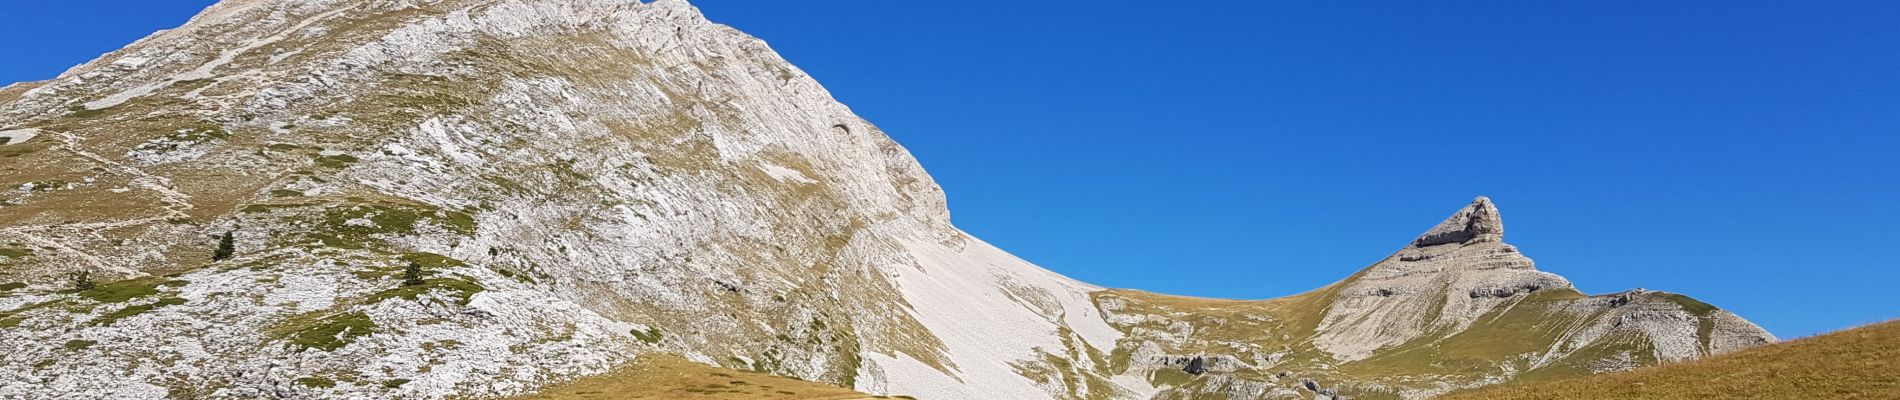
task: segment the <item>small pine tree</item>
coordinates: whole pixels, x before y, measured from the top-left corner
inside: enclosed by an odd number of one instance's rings
[[[403,270],[404,286],[416,286],[424,284],[422,276],[422,265],[418,262],[411,261]]]
[[[212,257],[214,261],[220,261],[229,259],[235,255],[234,231],[227,231],[220,239],[219,244]]]
[[[73,287],[76,291],[84,291],[93,289],[97,286],[90,278],[88,271],[79,271],[71,274],[71,279]]]

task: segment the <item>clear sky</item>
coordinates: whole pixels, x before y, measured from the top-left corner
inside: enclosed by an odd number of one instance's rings
[[[916,154],[949,194],[955,221],[966,230],[1050,269],[1099,285],[1215,297],[1270,298],[1323,286],[1382,258],[1480,194],[1499,202],[1511,242],[1588,293],[1606,293],[1637,287],[1682,292],[1738,313],[1787,338],[1900,317],[1900,28],[1900,1],[1585,2],[1099,1],[1084,2],[827,0],[823,1],[697,0],[710,18],[760,36]],[[187,18],[207,0],[100,0],[84,2],[14,1],[0,5],[0,81],[38,80]]]

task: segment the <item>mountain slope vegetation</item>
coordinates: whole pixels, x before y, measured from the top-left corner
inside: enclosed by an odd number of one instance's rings
[[[1700,399],[1783,399],[1806,398],[1848,399],[1900,399],[1900,320],[1883,323],[1734,352],[1698,360],[1660,365],[1622,372],[1543,382],[1503,385],[1455,393],[1440,398],[1446,400]]]

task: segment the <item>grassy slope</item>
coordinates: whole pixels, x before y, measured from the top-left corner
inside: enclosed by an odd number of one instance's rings
[[[789,378],[727,369],[695,363],[669,356],[656,355],[641,363],[624,367],[616,371],[546,388],[539,394],[520,397],[516,400],[618,400],[649,399],[726,400],[749,399],[848,400],[888,398],[868,395],[848,389]]]
[[[1782,399],[1805,398],[1854,399],[1900,399],[1900,319],[1870,326],[1746,350],[1696,361],[1574,379],[1486,388],[1451,394],[1440,399],[1524,399],[1553,400],[1586,399]]]

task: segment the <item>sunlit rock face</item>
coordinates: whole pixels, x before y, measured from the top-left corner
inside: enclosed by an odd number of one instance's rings
[[[698,362],[921,398],[1186,398],[1218,392],[1234,398],[1295,398],[1389,392],[1411,397],[1514,379],[1610,370],[1715,353],[1774,340],[1741,318],[1677,295],[1647,292],[1586,298],[1503,243],[1498,210],[1482,198],[1387,260],[1341,283],[1307,294],[1258,303],[1178,298],[1093,287],[1031,265],[952,227],[942,192],[905,150],[755,38],[710,21],[679,0],[232,0],[213,6],[184,26],[159,33],[46,81],[0,88],[0,347],[0,398],[491,398],[515,395],[659,354],[676,354]],[[1482,351],[1446,347],[1480,335],[1512,344]],[[233,235],[234,257],[213,259],[225,233]],[[1456,364],[1418,362],[1419,353],[1443,354]],[[1174,361],[1203,359],[1199,375]]]

